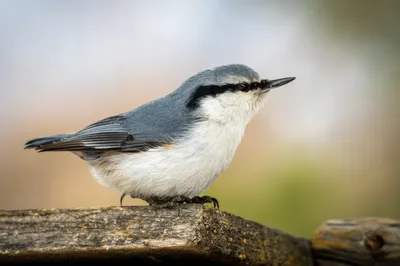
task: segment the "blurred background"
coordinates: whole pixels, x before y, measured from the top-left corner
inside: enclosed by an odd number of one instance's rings
[[[5,1],[0,1],[0,121],[1,125],[0,182],[0,209],[93,207],[119,204],[119,193],[102,186],[91,177],[87,164],[75,155],[68,153],[40,153],[23,150],[25,141],[37,137],[80,130],[88,124],[114,114],[127,111],[172,91],[190,76],[202,70],[224,64],[239,63],[252,67],[264,78],[298,77],[295,81],[270,93],[266,105],[252,121],[230,167],[216,181],[206,194],[216,197],[220,201],[222,210],[308,238],[317,226],[327,219],[378,216],[400,219],[400,87],[400,15],[400,1],[346,1],[293,0],[289,1],[219,1],[213,0],[185,1]],[[147,203],[127,197],[123,203],[142,205]]]

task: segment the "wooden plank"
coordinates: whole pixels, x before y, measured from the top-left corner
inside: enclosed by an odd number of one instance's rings
[[[79,209],[23,210],[12,210],[0,211],[0,263],[21,262],[69,262],[73,263],[85,261],[123,261],[135,263],[135,265],[147,265],[169,263],[176,265],[202,265],[206,264],[217,265],[274,265],[309,266],[313,265],[310,240],[296,237],[292,235],[207,206],[197,205],[182,205],[178,207],[162,208],[147,206],[115,207]]]

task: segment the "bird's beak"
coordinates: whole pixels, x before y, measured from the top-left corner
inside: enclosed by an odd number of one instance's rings
[[[264,83],[264,86],[265,90],[268,90],[282,86],[294,80],[296,78],[294,77],[287,77],[285,78],[278,79],[272,80],[262,80],[262,83]]]

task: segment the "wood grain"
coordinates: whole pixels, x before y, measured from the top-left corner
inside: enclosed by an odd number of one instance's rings
[[[309,240],[296,237],[276,229],[270,228],[249,220],[202,205],[181,205],[180,207],[162,208],[147,206],[73,209],[31,210],[20,210],[0,211],[0,263],[23,262],[68,262],[75,263],[79,261],[124,261],[133,262],[137,265],[147,265],[165,263],[171,263],[175,265],[202,265],[206,264],[219,265],[285,265],[312,266],[313,262]]]

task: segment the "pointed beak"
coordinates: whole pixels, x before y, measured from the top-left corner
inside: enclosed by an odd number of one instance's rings
[[[278,79],[272,80],[262,80],[262,82],[264,85],[265,90],[268,90],[282,86],[288,83],[289,83],[295,79],[295,77],[287,77],[285,78]]]

